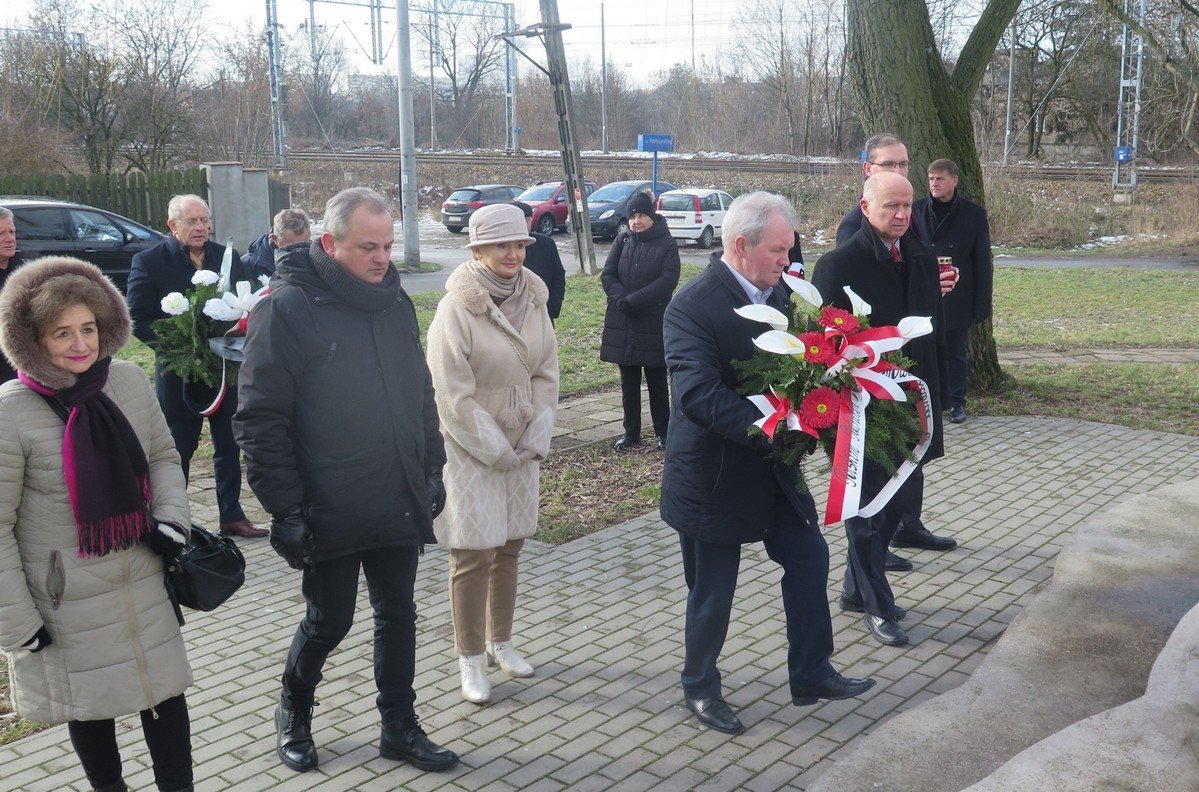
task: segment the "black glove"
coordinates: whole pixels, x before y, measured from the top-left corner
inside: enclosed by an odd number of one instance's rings
[[[186,544],[190,531],[183,529],[176,525],[168,523],[158,523],[154,529],[148,534],[148,542],[151,550],[169,560],[174,559]]]
[[[272,515],[270,527],[270,544],[279,556],[284,559],[291,568],[299,570],[311,563],[312,547],[312,540],[306,517],[301,509],[297,508],[286,512]]]
[[[441,471],[427,473],[426,479],[428,494],[430,500],[432,517],[436,519],[444,509],[446,502],[446,492]]]
[[[36,653],[51,645],[53,640],[43,624],[30,640],[22,644],[22,648],[26,649],[32,653]]]
[[[619,312],[627,316],[632,314],[633,310],[625,296],[619,296],[614,301],[615,306]]]

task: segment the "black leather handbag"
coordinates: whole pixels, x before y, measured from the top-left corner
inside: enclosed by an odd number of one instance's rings
[[[190,609],[204,611],[212,611],[228,600],[244,584],[245,559],[233,540],[193,524],[186,544],[175,557],[166,559],[166,584],[175,602]]]

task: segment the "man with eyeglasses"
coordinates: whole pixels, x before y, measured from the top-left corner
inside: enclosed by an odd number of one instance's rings
[[[958,545],[955,539],[935,535],[925,527],[921,519],[924,481],[922,465],[908,479],[893,499],[891,513],[900,515],[890,546],[943,551],[954,549]],[[907,179],[910,165],[906,144],[897,136],[887,131],[871,136],[865,143],[866,158],[862,166],[866,180],[879,173],[893,173]],[[842,220],[837,230],[837,248],[841,247],[865,226],[869,226],[859,202]],[[910,571],[913,567],[912,562],[895,554],[888,549],[885,553],[885,571]],[[910,218],[912,233],[908,235],[926,246],[928,238],[921,215],[913,213]],[[952,290],[956,282],[956,271],[942,276],[940,283],[942,295]]]
[[[170,234],[161,244],[134,255],[126,291],[135,336],[148,344],[155,340],[154,321],[167,316],[161,306],[162,299],[171,292],[185,293],[192,288],[192,277],[201,268],[219,273],[226,248],[210,239],[212,219],[208,205],[200,196],[175,195],[169,202],[167,224]],[[231,392],[208,420],[214,447],[214,464],[221,534],[250,538],[269,536],[269,531],[255,526],[247,519],[240,503],[242,472],[239,449],[234,437],[231,420],[237,408],[235,392]],[[188,475],[191,458],[196,451],[204,419],[185,401],[183,383],[179,376],[165,371],[156,361],[155,376],[157,396],[180,456],[184,475]],[[236,250],[232,252],[231,282],[249,281],[256,286]]]

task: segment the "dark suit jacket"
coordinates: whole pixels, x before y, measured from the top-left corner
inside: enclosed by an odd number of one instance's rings
[[[932,393],[934,426],[932,443],[924,457],[926,461],[943,456],[941,405],[947,402],[947,360],[938,268],[930,251],[921,243],[911,228],[900,241],[900,250],[908,269],[906,284],[887,249],[867,222],[863,222],[857,233],[818,260],[812,280],[825,302],[847,310],[853,308],[842,287],[847,285],[872,307],[870,326],[896,325],[905,316],[928,316],[932,318],[934,333],[907,342],[900,351],[915,362],[912,372],[927,383]]]
[[[0,270],[0,288],[1,290],[9,275],[25,262],[19,252],[10,259],[6,268]],[[2,383],[16,378],[16,371],[4,355],[0,354],[0,383]]]
[[[133,323],[133,334],[147,344],[155,338],[151,323],[168,315],[161,309],[161,299],[171,292],[186,293],[192,286],[191,279],[196,271],[181,244],[172,236],[152,248],[139,252],[133,257],[126,290],[126,297]],[[205,244],[204,269],[219,273],[226,246],[210,241]],[[246,270],[238,253],[233,250],[231,276],[233,283],[243,280],[250,281],[254,291],[261,285]]]
[[[775,502],[780,494],[786,495],[806,526],[818,529],[815,506],[810,496],[799,496],[790,485],[794,474],[776,465],[769,455],[769,444],[763,436],[750,436],[747,431],[762,413],[737,391],[739,379],[731,363],[754,355],[752,339],[771,328],[738,316],[733,310],[751,302],[718,253],[713,254],[707,268],[678,292],[666,309],[664,329],[666,361],[671,377],[672,410],[661,493],[661,516],[675,529],[695,539],[720,544],[742,544],[761,540],[780,526],[775,525]],[[779,285],[767,304],[789,314],[788,291]]]
[[[930,246],[935,256],[950,256],[959,271],[959,279],[953,290],[943,297],[946,330],[966,330],[973,324],[990,317],[992,311],[993,263],[988,221],[985,209],[967,199],[958,192],[952,200],[948,214],[939,223],[932,209],[932,199],[928,197],[920,199],[914,203],[913,214],[921,218],[929,234]]]

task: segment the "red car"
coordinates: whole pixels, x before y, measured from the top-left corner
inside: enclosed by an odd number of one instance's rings
[[[555,229],[565,230],[569,215],[569,208],[566,182],[562,181],[541,182],[529,188],[515,199],[531,206],[533,210],[533,230],[548,235],[553,233]],[[598,187],[594,182],[585,182],[588,197]]]

